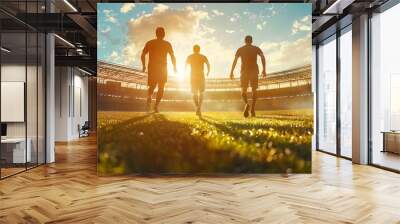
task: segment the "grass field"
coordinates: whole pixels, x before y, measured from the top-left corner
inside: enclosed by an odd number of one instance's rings
[[[100,175],[129,174],[135,173],[146,174],[207,174],[230,173],[311,173],[311,139],[313,127],[312,111],[306,110],[299,111],[288,111],[258,112],[257,118],[244,119],[240,112],[205,112],[202,119],[189,112],[171,112],[156,114],[148,114],[136,112],[98,112],[98,138],[99,158],[98,170]]]

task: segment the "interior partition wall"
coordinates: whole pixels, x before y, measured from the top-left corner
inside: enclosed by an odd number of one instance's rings
[[[352,28],[351,24],[336,32],[337,33],[333,35],[319,43],[316,48],[316,58],[315,62],[317,86],[316,91],[317,98],[316,99],[316,146],[317,150],[349,159],[352,157],[352,49]]]
[[[382,167],[393,170],[400,171],[400,71],[400,63],[399,59],[400,45],[400,33],[398,28],[400,19],[400,3],[380,13],[373,14],[370,20],[371,24],[371,29],[370,33],[371,37],[371,66],[370,89],[370,139],[372,144],[370,146],[370,163]]]
[[[0,117],[2,133],[0,148],[0,178],[2,179],[24,171],[42,164],[46,162],[45,144],[45,128],[46,124],[45,117],[45,92],[46,86],[45,81],[46,41],[45,34],[24,23],[18,18],[29,13],[39,13],[43,11],[43,1],[2,1],[0,4],[0,45],[1,49],[0,64],[0,83],[1,100],[0,109],[1,113]],[[11,13],[6,10],[13,6],[18,11]]]

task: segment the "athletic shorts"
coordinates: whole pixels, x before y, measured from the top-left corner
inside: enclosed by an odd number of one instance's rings
[[[194,78],[192,76],[191,81],[191,87],[192,93],[204,92],[205,90],[205,81],[204,77],[196,78],[198,77]]]
[[[148,71],[148,86],[153,86],[163,84],[165,84],[167,80],[167,66],[149,66]]]
[[[241,87],[244,88],[248,88],[250,84],[250,86],[251,88],[256,89],[258,88],[258,75],[256,74],[252,75],[244,74],[242,72],[240,79],[241,83]]]

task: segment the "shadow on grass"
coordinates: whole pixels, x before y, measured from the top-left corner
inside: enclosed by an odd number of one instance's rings
[[[250,137],[248,136],[243,134],[242,130],[246,130],[250,128],[249,125],[240,125],[240,129],[238,129],[240,124],[234,123],[233,126],[239,126],[237,127],[232,127],[232,123],[228,122],[227,122],[224,124],[220,123],[216,120],[209,116],[203,116],[199,119],[202,121],[207,123],[208,124],[213,126],[219,130],[228,134],[237,139],[237,138],[241,138],[245,140],[251,140],[249,139]],[[265,126],[262,126],[262,128],[265,128]]]
[[[203,136],[192,135],[193,128],[193,124],[169,120],[162,114],[150,114],[123,121],[110,127],[99,130],[101,137],[98,141],[99,153],[99,160],[98,169],[100,174],[108,175],[117,174],[130,174],[134,173],[145,174],[207,174],[230,173],[285,173],[287,168],[291,166],[292,162],[282,158],[267,162],[264,160],[256,160],[249,156],[236,150],[233,144],[222,145],[216,143],[215,139],[211,140]],[[215,127],[233,136],[240,136],[246,138],[239,131],[235,131],[215,121],[203,118],[202,121],[206,122]]]
[[[219,129],[228,133],[232,130],[237,130],[260,129],[265,130],[271,128],[275,129],[276,131],[288,133],[293,133],[301,135],[313,131],[312,125],[307,125],[305,124],[311,121],[303,120],[291,121],[287,119],[273,119],[275,122],[262,123],[267,120],[264,118],[249,118],[245,121],[249,122],[225,121],[222,123],[210,116],[202,116],[200,119],[219,128]],[[304,126],[311,126],[308,128]],[[252,121],[258,121],[256,122],[250,122]],[[236,133],[240,134],[241,132]],[[276,122],[281,121],[283,122]],[[305,125],[298,125],[303,124]]]
[[[263,134],[254,134],[255,130],[268,130],[271,126],[267,123],[259,123],[256,125],[252,124],[251,122],[239,123],[235,121],[229,121],[221,122],[209,116],[205,116],[200,119],[204,122],[213,126],[220,131],[229,135],[236,139],[240,139],[248,143],[257,144],[272,143],[274,147],[282,151],[287,148],[291,150],[291,154],[293,152],[298,159],[303,159],[307,161],[311,161],[311,145],[294,143],[290,142],[291,135],[304,135],[309,129],[302,127],[294,127],[282,125],[284,127],[278,127],[272,126],[275,130],[272,132],[280,134],[276,136],[267,136]],[[253,134],[249,134],[249,131],[253,131]],[[245,134],[243,133],[248,132]]]

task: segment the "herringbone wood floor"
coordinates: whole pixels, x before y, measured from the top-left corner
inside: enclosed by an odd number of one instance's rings
[[[313,175],[292,175],[287,178],[279,175],[252,175],[216,177],[97,177],[96,172],[96,152],[95,139],[91,138],[81,141],[57,145],[57,163],[40,167],[10,178],[0,181],[0,223],[179,223],[386,223],[400,223],[400,175],[371,167],[354,165],[350,162],[317,152],[313,154]]]

